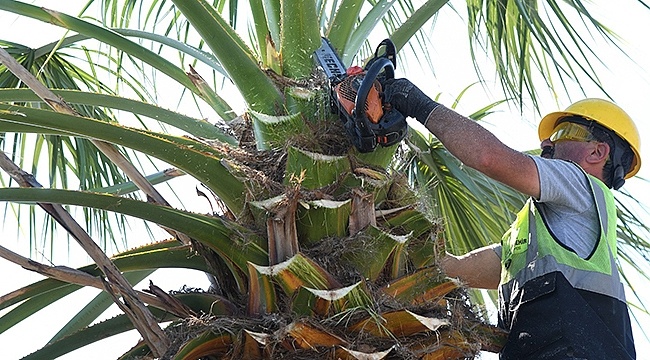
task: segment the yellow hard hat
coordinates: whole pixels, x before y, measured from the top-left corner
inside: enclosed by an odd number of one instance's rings
[[[542,141],[550,137],[560,119],[569,116],[580,116],[592,120],[615,133],[629,144],[634,154],[634,159],[629,172],[625,175],[625,179],[632,177],[639,171],[641,165],[640,148],[640,135],[632,119],[623,109],[611,102],[606,100],[593,98],[589,98],[573,103],[563,111],[550,113],[543,118],[540,123],[538,129],[539,138]]]

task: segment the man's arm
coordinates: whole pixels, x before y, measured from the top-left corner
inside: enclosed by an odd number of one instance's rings
[[[500,259],[494,250],[494,246],[486,246],[473,251],[461,256],[456,256],[448,254],[439,262],[439,266],[447,276],[458,279],[471,288],[492,289],[497,289],[500,281],[500,274],[501,268]]]
[[[452,154],[465,164],[527,195],[539,198],[540,192],[538,172],[535,163],[529,156],[510,148],[500,141],[491,133],[475,122],[437,103],[427,96],[418,88],[406,79],[393,79],[386,81],[384,89],[384,100],[406,116],[412,117],[423,123],[430,132],[435,135]]]
[[[499,140],[490,132],[474,121],[465,117],[439,104],[429,115],[424,126],[439,139],[449,151],[463,163],[483,173],[489,177],[505,184],[527,195],[539,198],[540,193],[539,178],[536,165],[530,157],[507,146]]]

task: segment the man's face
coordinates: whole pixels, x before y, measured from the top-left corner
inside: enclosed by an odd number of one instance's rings
[[[542,147],[543,151],[541,156],[545,158],[561,159],[573,161],[579,163],[591,150],[592,144],[587,142],[583,142],[572,140],[559,141],[555,143],[551,142],[548,138],[542,142]]]
[[[550,138],[543,140],[541,144],[542,152],[541,156],[545,158],[549,158],[569,160],[579,163],[591,150],[592,145],[596,140],[587,129],[584,125],[568,122],[562,122],[556,126]]]

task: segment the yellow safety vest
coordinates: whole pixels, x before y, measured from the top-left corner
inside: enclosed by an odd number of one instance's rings
[[[620,281],[616,261],[617,252],[616,243],[616,208],[613,195],[604,183],[591,175],[587,175],[595,201],[600,224],[600,237],[594,251],[585,260],[554,238],[548,229],[534,199],[529,199],[509,229],[502,238],[502,267],[499,291],[502,301],[509,302],[511,294],[524,285],[527,281],[552,272],[561,271],[574,288],[586,290],[609,296],[625,302],[624,287]]]

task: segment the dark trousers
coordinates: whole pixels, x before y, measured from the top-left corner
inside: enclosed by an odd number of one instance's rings
[[[613,298],[587,291],[574,289],[561,273],[555,272],[527,282],[522,289],[512,296],[511,303],[500,305],[499,326],[510,331],[506,346],[501,351],[500,358],[505,360],[562,359],[611,359],[624,360],[636,358],[629,316],[626,304]]]

